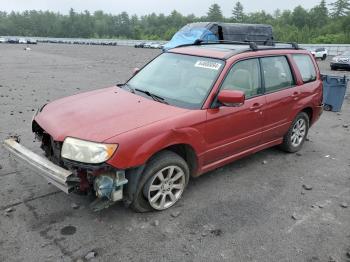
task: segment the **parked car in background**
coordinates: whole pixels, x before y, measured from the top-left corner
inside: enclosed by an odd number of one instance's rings
[[[156,49],[160,49],[161,48],[161,44],[159,43],[152,43],[151,45],[150,43],[150,48]]]
[[[27,42],[28,44],[27,39],[23,38],[19,38],[18,43],[21,44],[27,44]]]
[[[151,45],[154,43],[152,42],[147,42],[144,44],[144,48],[151,48]]]
[[[135,70],[134,75],[125,83],[56,100],[41,107],[33,117],[32,130],[39,141],[47,158],[40,156],[22,146],[16,138],[10,138],[4,141],[5,147],[22,162],[34,168],[54,185],[67,193],[75,192],[96,194],[99,204],[105,207],[122,199],[138,212],[171,208],[181,198],[191,176],[195,177],[226,164],[264,149],[278,145],[287,152],[296,152],[301,149],[311,126],[318,120],[322,112],[322,81],[316,61],[308,51],[294,47],[268,47],[242,42],[238,44],[200,44],[172,49],[159,55],[140,70]]]
[[[37,40],[35,39],[28,39],[27,42],[29,44],[37,44]]]
[[[6,43],[7,41],[7,39],[2,37],[0,37],[0,43]]]
[[[330,63],[331,70],[344,69],[350,69],[350,51],[346,51],[340,55],[333,57]]]
[[[317,58],[319,59],[326,60],[326,59],[328,55],[328,51],[327,49],[322,47],[323,48],[319,48],[313,49],[311,51],[312,55],[317,59]]]
[[[8,43],[14,44],[18,44],[19,42],[20,41],[16,38],[9,38],[8,41]]]
[[[135,44],[134,47],[137,48],[144,48],[145,42],[140,42],[142,43]]]

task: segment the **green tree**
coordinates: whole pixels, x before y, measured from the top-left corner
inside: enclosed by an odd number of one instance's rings
[[[218,21],[222,21],[224,20],[223,15],[221,9],[221,8],[218,4],[214,4],[209,7],[209,10],[207,14],[207,19],[210,21],[214,22]]]
[[[292,23],[296,26],[301,29],[302,28],[307,25],[308,25],[308,14],[307,10],[303,8],[303,7],[299,5],[300,6],[295,7],[292,14]]]
[[[328,9],[326,5],[325,0],[322,0],[319,5],[316,6],[310,10],[309,15],[309,19],[311,26],[317,27],[319,28],[323,26],[328,20]]]
[[[336,17],[334,18],[345,16],[349,14],[350,8],[350,0],[338,0],[330,4],[332,8],[331,9],[331,13],[332,17]]]
[[[223,16],[219,5],[215,4],[211,6],[207,16],[197,17],[193,14],[185,16],[175,10],[168,15],[152,13],[140,17],[123,12],[118,14],[108,14],[101,11],[95,11],[92,15],[89,11],[80,12],[70,9],[69,13],[64,15],[48,11],[29,10],[21,12],[0,12],[0,35],[46,36],[53,37],[66,37],[127,38],[131,39],[168,40],[182,27],[187,23],[206,21],[226,21],[271,24],[274,30],[274,38],[283,41],[296,41],[306,43],[350,43],[350,21],[349,0],[334,0],[330,16],[325,0],[320,0],[319,4],[308,10],[299,6],[292,10],[277,10],[270,14],[264,11],[255,12],[244,14],[243,6],[236,0],[232,13],[233,17],[227,19]]]
[[[245,22],[249,23],[258,24],[272,24],[274,21],[274,19],[272,15],[265,12],[265,11],[261,11],[259,12],[251,13],[245,18]]]
[[[235,5],[233,10],[232,11],[232,17],[234,22],[238,22],[240,23],[244,21],[244,8],[240,1],[238,1]]]
[[[329,15],[327,5],[325,0],[321,0],[320,4],[317,6],[322,14],[325,16],[328,16]]]

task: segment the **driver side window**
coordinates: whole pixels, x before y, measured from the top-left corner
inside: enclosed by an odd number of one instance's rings
[[[249,59],[247,60],[241,61],[237,63],[231,68],[224,81],[222,87],[223,90],[235,90],[244,91],[246,99],[262,94],[261,92],[260,69],[258,59]]]

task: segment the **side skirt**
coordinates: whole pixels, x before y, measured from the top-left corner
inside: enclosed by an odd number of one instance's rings
[[[267,143],[263,144],[257,146],[246,150],[234,155],[226,157],[227,158],[222,159],[204,166],[203,167],[195,176],[199,176],[207,172],[215,169],[222,166],[234,161],[242,158],[262,150],[268,148],[281,144],[283,142],[283,138],[279,138],[279,139],[271,141]]]

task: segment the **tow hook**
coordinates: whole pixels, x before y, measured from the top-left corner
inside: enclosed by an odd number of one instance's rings
[[[97,199],[91,203],[90,207],[95,211],[99,211],[108,207],[118,201],[123,199],[123,189],[124,185],[128,183],[128,181],[125,177],[125,170],[119,170],[114,173],[110,173],[102,174],[96,177],[94,181],[94,189],[96,193]]]

